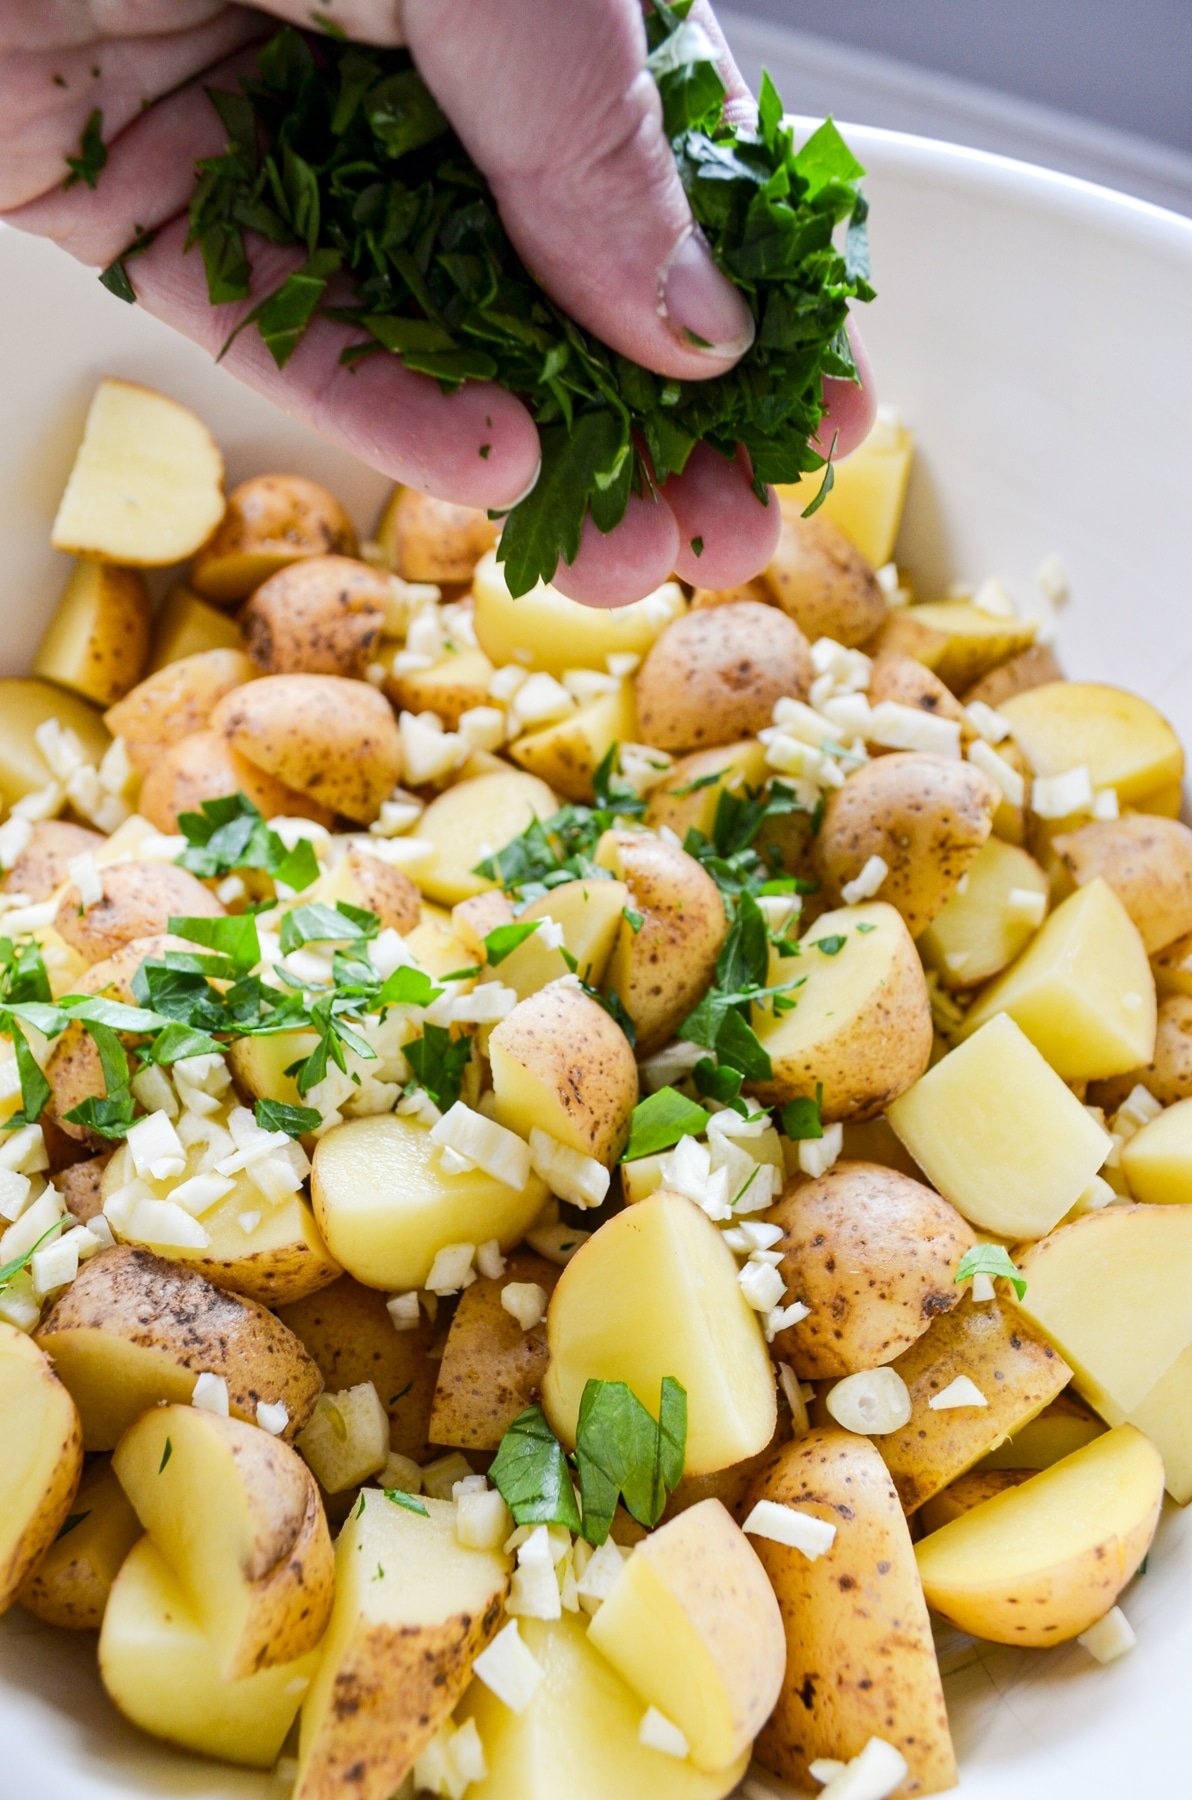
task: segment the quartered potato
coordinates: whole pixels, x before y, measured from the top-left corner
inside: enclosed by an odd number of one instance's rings
[[[56,1376],[49,1358],[20,1331],[8,1324],[0,1324],[0,1414],[6,1429],[8,1448],[0,1468],[0,1612],[5,1611],[65,1522],[78,1486],[83,1464],[83,1444],[79,1416],[70,1394]]]
[[[54,682],[101,706],[117,701],[141,678],[149,655],[151,606],[144,579],[136,570],[85,559],[77,562],[34,660],[34,674]]]

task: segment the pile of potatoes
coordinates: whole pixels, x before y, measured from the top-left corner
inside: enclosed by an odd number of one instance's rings
[[[101,1677],[116,1707],[148,1733],[201,1754],[293,1774],[296,1800],[624,1795],[717,1800],[756,1762],[780,1783],[879,1798],[947,1791],[958,1780],[930,1614],[977,1638],[1041,1651],[1080,1636],[1104,1660],[1131,1642],[1117,1602],[1148,1553],[1164,1499],[1192,1500],[1192,837],[1179,818],[1184,754],[1166,719],[1137,695],[1064,677],[1036,622],[963,599],[917,602],[889,565],[912,451],[908,435],[883,425],[809,521],[789,492],[774,565],[732,594],[668,586],[624,609],[588,612],[547,587],[510,599],[488,518],[399,489],[365,543],[338,498],[302,475],[258,474],[224,497],[221,457],[193,414],[145,388],[102,383],[52,537],[78,558],[29,679],[0,681],[0,934],[40,943],[53,991],[133,1002],[140,964],[185,945],[170,920],[225,917],[262,902],[263,974],[282,958],[278,915],[310,901],[375,913],[386,952],[441,984],[432,1017],[466,1048],[459,1103],[443,1115],[409,1076],[419,1008],[361,1020],[368,1048],[302,1096],[293,1072],[317,1040],[302,1030],[229,1042],[226,1055],[135,1076],[139,1110],[167,1121],[179,1153],[153,1159],[66,1116],[106,1087],[99,1047],[81,1024],[31,1044],[51,1090],[41,1122],[8,1133],[0,1162],[0,1596],[59,1629],[97,1632]],[[533,1405],[570,1449],[588,1381],[624,1382],[653,1413],[666,1376],[687,1392],[684,1474],[652,1531],[620,1508],[605,1548],[545,1525],[518,1528],[486,1474],[509,1426]],[[638,1101],[665,1086],[697,1098],[684,1022],[714,982],[731,910],[688,832],[712,839],[722,798],[753,799],[778,780],[797,800],[759,825],[754,847],[800,890],[763,896],[772,997],[750,1005],[770,1073],[745,1082],[747,1120],[713,1102],[698,1133],[623,1161]],[[593,801],[596,773],[612,749],[640,804],[595,841],[588,870],[525,903],[480,868],[537,819]],[[317,856],[319,879],[298,896],[255,868],[204,881],[178,866],[180,816],[237,791]],[[320,1126],[280,1148],[251,1122],[257,1101],[315,1105]],[[0,1120],[22,1105],[15,1048],[3,1046]],[[492,936],[521,919],[538,929],[498,956]],[[314,987],[332,973],[308,952],[289,972]],[[156,612],[142,571],[175,569]]]

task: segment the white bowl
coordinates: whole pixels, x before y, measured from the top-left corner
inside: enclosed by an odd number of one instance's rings
[[[1042,559],[1058,551],[1071,575],[1072,599],[1060,617],[1060,649],[1070,673],[1122,682],[1161,704],[1186,739],[1192,738],[1192,537],[1188,534],[1189,422],[1192,417],[1192,222],[1062,176],[964,149],[856,127],[848,135],[870,168],[875,271],[881,297],[865,324],[885,398],[900,405],[918,435],[918,457],[900,554],[926,591],[996,571],[1026,597]],[[93,278],[43,245],[0,230],[0,421],[0,542],[4,542],[4,669],[26,667],[66,569],[46,546],[47,531],[95,378],[114,373],[155,385],[196,407],[226,447],[232,476],[289,466],[328,481],[367,523],[385,485],[213,369],[199,352],[104,293]],[[1171,1798],[1192,1791],[1184,1710],[1192,1650],[1192,1531],[1188,1517],[1169,1508],[1146,1573],[1124,1600],[1139,1643],[1126,1660],[1102,1669],[1075,1646],[1031,1654],[987,1647],[946,1681],[965,1800],[1113,1800],[1139,1787]],[[94,1669],[94,1641],[57,1633],[16,1612],[0,1625],[0,1793],[42,1792],[57,1800],[143,1800],[165,1796],[260,1800],[281,1793],[275,1781],[177,1755],[126,1728],[103,1699]]]

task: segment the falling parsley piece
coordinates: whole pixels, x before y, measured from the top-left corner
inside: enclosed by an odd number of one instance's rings
[[[982,1242],[966,1253],[959,1264],[954,1278],[957,1283],[969,1282],[975,1275],[986,1275],[992,1278],[1003,1278],[1011,1283],[1019,1300],[1023,1298],[1027,1289],[1027,1280],[1021,1274],[1004,1246]]]
[[[172,1440],[167,1437],[165,1442],[161,1459],[159,1465],[158,1474],[163,1473],[171,1458],[172,1454]]]

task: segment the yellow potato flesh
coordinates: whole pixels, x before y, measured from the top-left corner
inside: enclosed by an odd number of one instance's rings
[[[1113,788],[1122,804],[1137,805],[1181,782],[1185,754],[1170,724],[1145,699],[1112,686],[1087,682],[1053,682],[1010,697],[999,708],[1037,776],[1050,777],[1080,766],[1087,767],[1094,790]]]
[[[34,673],[105,707],[121,697],[141,678],[148,653],[150,600],[143,578],[135,571],[84,559],[76,563],[34,660]]]
[[[494,1238],[507,1250],[519,1241],[543,1207],[547,1196],[545,1184],[534,1174],[520,1191],[477,1169],[457,1174],[444,1173],[426,1127],[409,1117],[379,1115],[347,1122],[319,1139],[312,1174],[312,1195],[316,1214],[332,1254],[363,1284],[392,1291],[423,1287],[438,1251],[451,1243],[481,1243]]]
[[[177,583],[166,595],[156,613],[149,668],[151,673],[191,655],[222,648],[241,649],[243,644],[240,629],[234,618],[210,605],[183,585]]]
[[[510,596],[499,564],[491,550],[477,563],[473,577],[475,632],[480,645],[496,667],[513,663],[559,676],[569,669],[605,669],[608,655],[630,653],[644,656],[669,622],[687,610],[682,589],[673,581],[635,604],[611,609],[587,607],[569,599],[550,586],[542,585],[515,599]]]
[[[898,533],[914,451],[914,435],[899,421],[879,418],[864,441],[854,452],[833,464],[834,480],[820,507],[822,517],[833,522],[875,569],[890,561]],[[800,512],[815,496],[823,476],[816,471],[796,483],[778,487],[781,500]]]
[[[495,1119],[528,1140],[536,1128],[583,1155],[611,1164],[622,1152],[638,1095],[638,1075],[633,1053],[620,1028],[598,1004],[573,985],[559,983],[520,1003],[494,1027],[488,1043]]]
[[[1046,1646],[1075,1637],[1107,1612],[1136,1571],[1153,1537],[1163,1493],[1163,1466],[1158,1451],[1140,1431],[1122,1425],[1021,1485],[1001,1493],[920,1541],[915,1552],[925,1594],[932,1608],[972,1635],[1010,1644]]]
[[[638,1543],[614,1587],[593,1618],[588,1638],[647,1706],[653,1705],[684,1732],[693,1764],[706,1771],[724,1769],[747,1752],[779,1697],[785,1663],[785,1640],[781,1615],[764,1569],[751,1545],[719,1500],[709,1499],[694,1505]]]
[[[1150,1438],[1163,1459],[1166,1488],[1178,1505],[1187,1505],[1192,1499],[1192,1346],[1188,1346],[1140,1403],[1130,1412],[1129,1421]]]
[[[223,459],[209,431],[189,409],[148,388],[110,379],[100,382],[88,413],[84,433],[50,536],[54,548],[136,566],[165,566],[182,560],[198,550],[224,516]]]
[[[974,1225],[1012,1239],[1038,1237],[1051,1230],[1075,1202],[1100,1167],[1110,1147],[1109,1138],[1011,1019],[1001,1014],[947,1055],[887,1109],[888,1120],[930,1182]]]
[[[304,1104],[295,1076],[284,1072],[296,1062],[309,1056],[317,1046],[317,1033],[293,1031],[274,1035],[239,1039],[231,1045],[228,1060],[238,1084],[255,1098],[267,1097],[293,1105]]]
[[[522,920],[550,919],[562,928],[566,953],[575,960],[575,973],[591,986],[600,985],[619,935],[625,909],[632,904],[628,885],[615,880],[581,880],[560,885],[525,908],[519,916]],[[494,970],[495,979],[512,988],[521,1000],[569,972],[570,966],[560,949],[550,949],[536,932],[506,957]]]
[[[214,1651],[177,1579],[147,1536],[132,1549],[116,1577],[104,1615],[99,1647],[100,1672],[107,1692],[121,1712],[143,1730],[202,1755],[261,1769],[271,1768],[281,1750],[318,1659],[317,1652],[237,1680],[224,1679]]]
[[[106,1459],[90,1462],[73,1500],[67,1522],[18,1593],[20,1604],[44,1621],[64,1629],[99,1630],[111,1588],[130,1550],[141,1536],[140,1525]]]
[[[1154,1052],[1157,1009],[1155,985],[1141,937],[1114,891],[1099,877],[1063,900],[1017,961],[978,998],[964,1023],[966,1035],[975,1032],[996,1015],[1005,1014],[1013,1019],[1060,1076],[1066,1079],[1100,1079],[1148,1064]]]
[[[963,892],[955,891],[916,942],[925,963],[937,971],[948,989],[967,989],[996,975],[1024,951],[1038,928],[1034,923],[1012,916],[1009,910],[1010,893],[1016,889],[1049,897],[1048,878],[1033,858],[1024,851],[994,835],[986,842],[969,868]]]
[[[621,1165],[622,1191],[627,1204],[634,1204],[646,1198],[664,1185],[663,1166],[667,1152],[649,1155]],[[774,1166],[785,1175],[782,1141],[775,1127],[766,1127],[757,1136],[737,1140],[738,1147],[754,1164]]]
[[[1105,1427],[1094,1414],[1065,1392],[1034,1418],[1017,1429],[1006,1440],[984,1456],[975,1466],[978,1472],[1047,1468],[1102,1434]]]
[[[47,720],[55,720],[79,737],[87,761],[97,764],[112,741],[97,710],[86,701],[41,679],[0,679],[0,800],[9,806],[26,795],[43,789],[54,778],[37,745],[34,732]]]
[[[54,1538],[67,1513],[82,1468],[82,1443],[75,1406],[64,1386],[55,1378],[49,1361],[25,1334],[6,1324],[0,1326],[0,1416],[6,1447],[0,1462],[0,1613],[6,1608],[29,1567]]]
[[[999,664],[1032,646],[1037,631],[1034,622],[985,613],[964,599],[916,604],[894,613],[882,630],[881,647],[885,652],[909,654],[935,672],[953,692],[962,692]]]
[[[475,707],[491,705],[490,687],[494,666],[479,648],[463,645],[428,668],[394,673],[391,660],[401,653],[401,645],[397,644],[378,660],[390,665],[384,688],[396,705],[413,712],[434,711],[448,729],[455,729],[463,712]]]
[[[710,836],[722,792],[739,793],[744,787],[761,787],[769,777],[765,747],[754,738],[741,743],[697,752],[679,760],[649,796],[645,819],[652,830],[667,824],[681,840],[692,827]]]
[[[494,886],[492,879],[475,873],[476,866],[523,832],[535,817],[545,820],[557,810],[557,798],[546,784],[527,772],[511,770],[491,773],[455,786],[433,800],[418,821],[417,835],[435,846],[434,860],[416,872],[419,887],[430,899],[451,905]]]
[[[1139,1202],[1155,1204],[1192,1202],[1192,1099],[1185,1099],[1167,1108],[1128,1140],[1121,1150],[1121,1164],[1132,1195]]]
[[[544,1674],[527,1707],[520,1713],[508,1709],[478,1680],[474,1681],[457,1716],[475,1721],[484,1747],[489,1773],[469,1790],[470,1800],[560,1800],[632,1800],[720,1800],[734,1790],[749,1760],[746,1752],[729,1769],[716,1773],[701,1772],[690,1761],[674,1758],[642,1745],[638,1739],[643,1703],[590,1643],[584,1620],[568,1613],[556,1622],[520,1619],[519,1634]]]
[[[570,1444],[574,1441],[583,1387],[590,1378],[625,1381],[655,1417],[663,1378],[672,1375],[688,1392],[688,1426],[685,1473],[702,1475],[742,1461],[768,1445],[777,1422],[774,1377],[760,1322],[739,1288],[735,1261],[715,1226],[690,1200],[662,1191],[608,1220],[570,1261],[556,1288],[548,1311],[549,1362],[542,1399],[553,1429]]]
[[[615,692],[597,697],[563,720],[518,738],[509,748],[509,754],[516,763],[550,783],[561,795],[576,802],[592,802],[594,773],[615,744],[638,741],[638,732],[633,683],[626,679]]]

